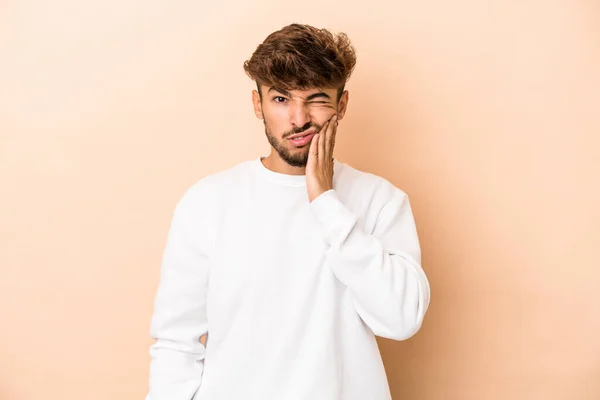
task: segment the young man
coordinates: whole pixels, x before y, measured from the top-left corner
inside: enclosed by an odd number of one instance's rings
[[[356,63],[355,53],[345,34],[336,35],[305,25],[292,24],[268,36],[244,65],[246,73],[258,83],[253,95],[254,113],[264,121],[266,135],[272,147],[271,153],[204,178],[190,187],[176,205],[164,255],[150,334],[158,341],[150,348],[151,359],[149,400],[382,400],[391,398],[375,335],[401,341],[417,333],[429,304],[429,284],[420,264],[420,248],[411,208],[406,194],[381,177],[359,171],[333,158],[336,130],[347,109],[348,92],[343,89]],[[206,346],[198,338],[208,335]]]

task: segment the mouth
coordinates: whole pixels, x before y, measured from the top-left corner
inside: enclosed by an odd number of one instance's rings
[[[299,147],[305,146],[307,144],[312,140],[313,136],[317,133],[315,128],[311,128],[304,132],[290,136],[288,139],[294,146]]]
[[[288,139],[295,139],[299,138],[312,134],[316,133],[316,129],[314,128],[309,128],[303,132],[289,136]]]

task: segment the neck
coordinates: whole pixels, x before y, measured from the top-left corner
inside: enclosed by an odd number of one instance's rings
[[[279,156],[276,152],[272,151],[270,155],[262,159],[263,165],[268,169],[278,173],[290,175],[305,175],[306,167],[294,167],[288,164],[282,159]]]

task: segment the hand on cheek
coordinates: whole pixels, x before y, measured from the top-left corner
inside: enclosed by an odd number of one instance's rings
[[[310,144],[309,155],[306,170],[307,189],[310,203],[323,193],[331,189],[333,185],[333,154],[337,125],[337,115],[333,115],[323,126],[321,130],[314,136]]]

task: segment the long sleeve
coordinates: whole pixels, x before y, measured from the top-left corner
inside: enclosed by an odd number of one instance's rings
[[[359,225],[357,217],[342,203],[334,190],[327,191],[313,201],[311,207],[321,229],[324,238],[330,246],[327,255],[327,260],[335,275],[347,288],[352,294],[357,312],[375,335],[397,340],[403,340],[412,336],[419,330],[429,304],[430,288],[427,278],[421,266],[421,252],[413,215],[407,195],[396,188],[391,199],[380,210],[372,233],[365,232]]]
[[[188,196],[184,196],[175,208],[162,260],[159,286],[156,294],[150,334],[157,341],[150,348],[151,361],[150,365],[149,392],[145,400],[191,400],[201,384],[204,362],[205,348],[198,339],[208,331],[206,311],[206,300],[208,269],[208,261],[200,246],[201,240],[197,232],[199,222],[191,206],[192,201]]]

